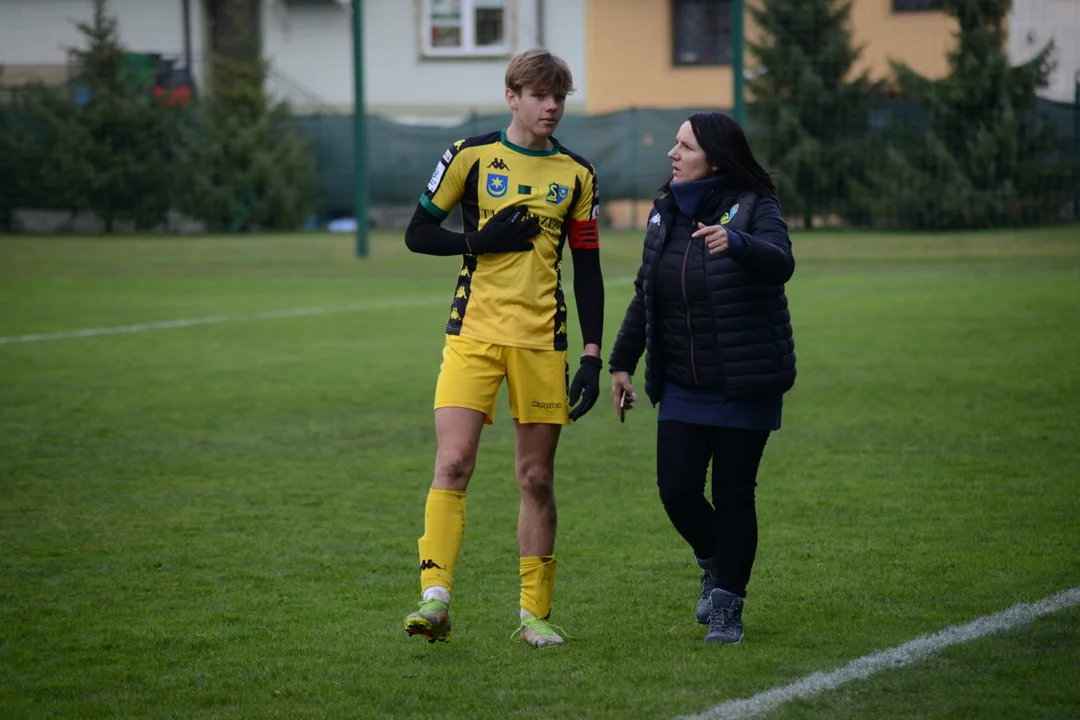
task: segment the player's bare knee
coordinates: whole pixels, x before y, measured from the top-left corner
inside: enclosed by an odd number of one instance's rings
[[[475,466],[475,457],[463,453],[441,452],[436,459],[435,478],[436,484],[447,489],[464,490],[469,482]]]
[[[554,505],[553,474],[549,468],[533,466],[518,469],[518,482],[521,493],[535,503],[545,505]]]

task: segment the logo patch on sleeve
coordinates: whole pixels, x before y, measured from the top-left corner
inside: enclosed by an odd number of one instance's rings
[[[437,191],[445,172],[446,166],[444,162],[440,161],[434,171],[428,183],[427,188],[431,193],[435,193]]]

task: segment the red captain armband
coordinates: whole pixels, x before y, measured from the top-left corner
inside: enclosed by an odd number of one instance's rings
[[[588,250],[599,249],[598,221],[594,219],[585,221],[571,220],[568,227],[568,237],[571,250]]]

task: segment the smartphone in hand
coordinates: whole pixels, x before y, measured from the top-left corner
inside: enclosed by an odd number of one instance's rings
[[[620,422],[625,422],[625,415],[632,407],[632,400],[628,404],[628,396],[625,390],[623,390],[620,395],[619,414]]]

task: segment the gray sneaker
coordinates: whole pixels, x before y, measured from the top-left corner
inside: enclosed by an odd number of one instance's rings
[[[723,643],[736,644],[741,641],[743,634],[742,612],[744,605],[744,601],[741,597],[718,588],[711,591],[710,601],[711,607],[708,618],[709,629],[704,639],[705,643]]]
[[[718,578],[715,571],[710,569],[704,569],[701,576],[701,591],[695,613],[696,621],[701,624],[709,624],[710,611],[712,607],[710,597],[712,592],[717,586],[718,582]]]

